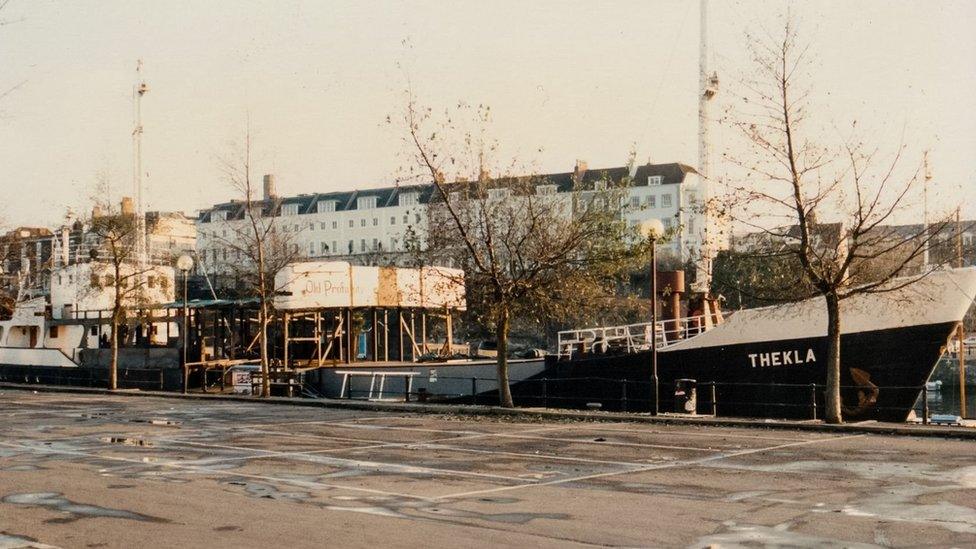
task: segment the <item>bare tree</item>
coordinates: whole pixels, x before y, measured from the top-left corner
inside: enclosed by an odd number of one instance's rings
[[[611,295],[620,279],[630,272],[644,247],[619,215],[623,193],[603,180],[603,185],[585,185],[579,176],[569,191],[556,193],[555,185],[543,177],[512,175],[521,169],[515,162],[491,175],[488,166],[498,144],[485,139],[483,129],[489,118],[489,108],[461,105],[436,120],[429,109],[421,109],[410,97],[404,116],[407,146],[412,150],[413,168],[417,168],[424,180],[433,182],[434,190],[429,202],[426,224],[418,233],[423,249],[433,261],[463,268],[469,307],[477,313],[476,321],[493,330],[497,343],[497,373],[500,405],[513,407],[508,368],[509,335],[515,317],[542,322],[599,296]],[[455,183],[446,181],[445,171],[458,175]],[[470,123],[476,130],[466,132],[465,125]]]
[[[920,180],[918,167],[911,174],[899,176],[904,145],[887,158],[855,137],[845,137],[838,146],[827,145],[809,130],[811,93],[802,81],[809,66],[809,46],[800,43],[795,22],[787,15],[776,32],[749,39],[754,62],[754,78],[743,82],[744,94],[726,120],[746,139],[752,154],[746,157],[724,156],[743,171],[724,198],[725,213],[760,236],[748,253],[774,275],[748,288],[755,298],[775,300],[823,297],[827,311],[828,358],[825,420],[832,423],[842,422],[841,375],[841,302],[858,294],[889,292],[906,287],[929,274],[935,267],[920,260],[935,235],[945,231],[949,217],[905,231],[889,226],[894,215],[906,207]]]
[[[276,292],[275,277],[285,266],[304,256],[294,240],[294,233],[277,223],[280,205],[276,197],[264,198],[262,189],[252,173],[252,153],[250,128],[245,133],[243,146],[238,160],[221,160],[222,167],[228,182],[242,199],[243,212],[240,220],[224,222],[230,229],[230,236],[217,236],[218,241],[231,256],[230,261],[223,261],[223,267],[233,272],[246,291],[258,298],[258,341],[262,378],[262,397],[270,396],[268,340],[268,327],[274,317],[273,299]]]
[[[149,288],[167,289],[170,280],[138,255],[138,241],[142,236],[136,214],[117,205],[110,199],[108,178],[101,174],[96,185],[95,210],[89,224],[88,237],[91,241],[90,284],[87,292],[90,298],[109,290],[111,296],[110,341],[111,356],[109,366],[108,389],[115,390],[118,384],[118,358],[121,334],[119,326],[126,325],[129,311],[145,306],[150,301]],[[146,325],[146,337],[150,337],[151,327]]]

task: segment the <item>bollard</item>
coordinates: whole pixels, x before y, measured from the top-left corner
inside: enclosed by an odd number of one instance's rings
[[[716,383],[711,381],[710,386],[710,401],[711,415],[717,418],[717,408],[716,387]]]
[[[477,386],[477,378],[472,376],[471,381],[471,386],[472,404],[477,404],[478,399]]]
[[[621,399],[621,405],[622,411],[627,412],[627,382],[625,379],[621,381],[621,392],[622,390]]]
[[[411,380],[410,376],[404,376],[404,401],[408,403],[410,402],[410,388]]]
[[[816,388],[816,383],[811,383],[810,399],[811,419],[816,420],[817,418],[817,404],[816,399],[817,395]]]
[[[922,410],[923,414],[922,421],[923,425],[928,425],[929,421],[929,411],[927,395],[927,388],[924,384],[922,387],[922,401],[923,405]]]
[[[548,378],[543,378],[542,381],[543,385],[542,386],[542,390],[543,404],[544,408],[549,408],[548,385]]]

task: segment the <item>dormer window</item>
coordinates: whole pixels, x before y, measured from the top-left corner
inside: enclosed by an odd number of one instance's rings
[[[362,210],[367,209],[372,209],[376,208],[377,202],[377,197],[373,196],[368,196],[366,197],[361,197],[357,199],[357,208]]]
[[[317,202],[317,207],[316,209],[317,213],[327,213],[336,211],[336,201],[332,200],[321,200]]]
[[[657,175],[648,176],[648,186],[660,186],[663,182],[663,176]]]
[[[283,216],[297,215],[299,211],[299,203],[291,203],[282,205],[281,214]]]
[[[598,181],[594,183],[594,190],[598,192],[602,192],[607,190],[607,185],[606,181]]]
[[[553,195],[556,193],[557,189],[556,185],[541,185],[536,188],[537,195]]]
[[[227,211],[213,211],[211,215],[211,222],[221,222],[226,221],[227,215]]]
[[[413,206],[417,204],[418,198],[418,193],[414,192],[407,192],[399,195],[398,202],[399,206]]]

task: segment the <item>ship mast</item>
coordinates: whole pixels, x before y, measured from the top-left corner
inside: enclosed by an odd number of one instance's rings
[[[923,270],[928,266],[930,261],[928,232],[929,228],[928,195],[928,187],[932,178],[932,174],[929,163],[928,156],[929,151],[927,149],[923,155],[924,176],[923,181],[923,236],[924,240],[923,257]]]
[[[147,231],[145,221],[145,214],[143,198],[142,167],[142,139],[143,129],[141,117],[141,98],[150,90],[142,77],[142,59],[137,61],[136,72],[136,81],[133,87],[134,128],[132,133],[133,143],[133,184],[136,201],[135,215],[137,236],[136,241],[136,254],[140,272],[144,272],[147,267]]]
[[[710,286],[713,246],[709,232],[712,224],[710,181],[711,174],[709,132],[709,102],[717,94],[719,81],[716,73],[709,74],[708,61],[707,23],[708,19],[708,0],[700,0],[699,82],[698,167],[701,205],[704,206],[700,258],[696,274],[696,282],[700,291],[707,291]]]

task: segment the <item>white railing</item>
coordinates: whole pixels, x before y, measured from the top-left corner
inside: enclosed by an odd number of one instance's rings
[[[608,352],[634,353],[650,349],[651,331],[651,322],[634,324],[562,331],[558,333],[557,350],[559,358],[571,358],[577,354],[602,354]],[[670,320],[661,320],[657,322],[656,347],[661,349],[703,333],[712,327],[712,322],[703,315]]]

